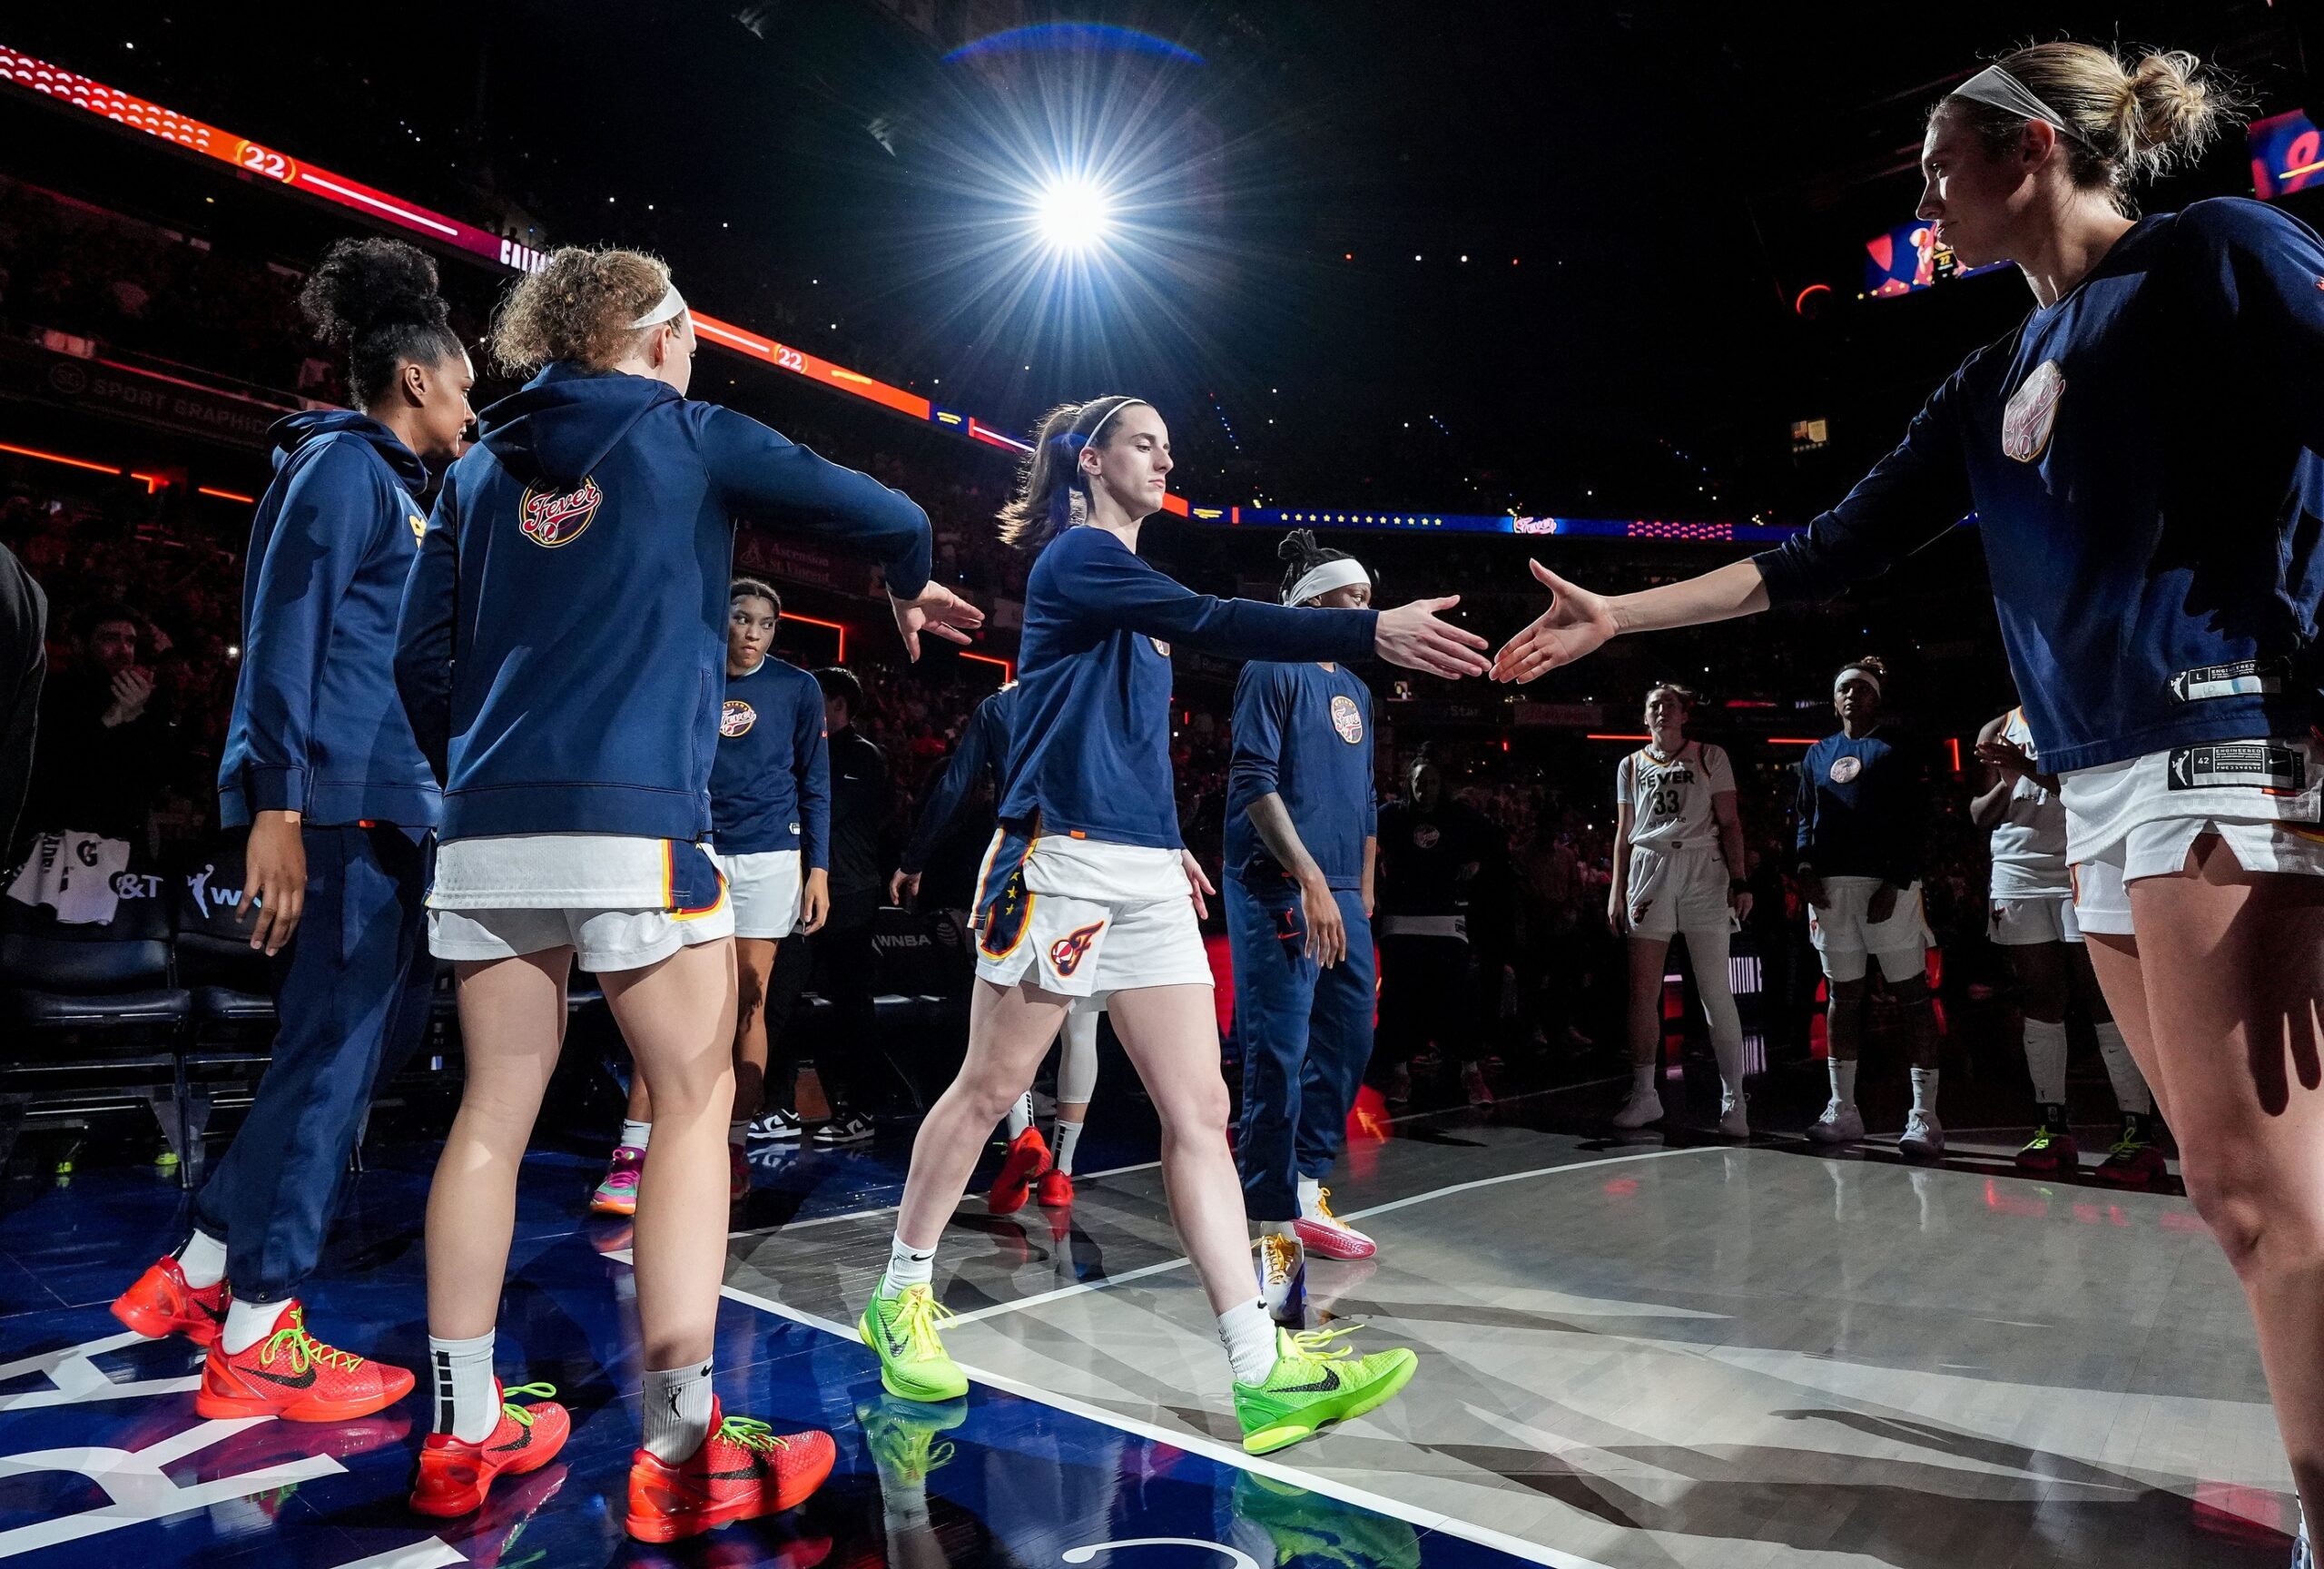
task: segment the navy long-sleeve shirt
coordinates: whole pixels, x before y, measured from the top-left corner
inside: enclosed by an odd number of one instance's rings
[[[786,662],[768,656],[751,673],[727,676],[710,785],[714,844],[722,854],[752,854],[787,850],[800,851],[803,873],[829,867],[830,789],[823,697],[813,676]]]
[[[906,496],[821,458],[743,414],[684,398],[657,380],[558,363],[482,415],[483,439],[448,471],[405,595],[395,670],[419,742],[445,775],[444,838],[576,832],[699,840],[712,830],[709,785],[723,702],[733,533],[738,519],[813,535],[882,565],[891,594],[914,597],[927,583],[931,548],[926,514]]]
[[[1361,888],[1364,842],[1376,834],[1371,695],[1367,686],[1344,665],[1326,669],[1317,663],[1253,662],[1243,668],[1235,696],[1225,838],[1226,875],[1239,879],[1284,875],[1248,813],[1252,804],[1270,793],[1281,797],[1301,841],[1333,890]]]
[[[1011,823],[1039,819],[1043,832],[1143,847],[1181,848],[1168,745],[1172,644],[1229,658],[1348,660],[1373,651],[1376,611],[1294,607],[1196,594],[1152,567],[1107,529],[1086,526],[1068,528],[1045,545],[1029,577],[1019,668],[1021,691],[998,815]]]
[[[2201,741],[2304,734],[2319,717],[2316,616],[2324,585],[2324,238],[2278,208],[2246,200],[2220,198],[2139,221],[2072,291],[1962,364],[1913,419],[1903,441],[1811,528],[1756,558],[1774,603],[1827,597],[1893,567],[1976,510],[2001,627],[2029,727],[2045,767],[2064,773]]]
[[[1796,842],[1797,863],[1810,867],[1818,878],[1869,875],[1903,888],[1919,879],[1929,816],[1925,760],[1913,742],[1892,725],[1884,724],[1858,739],[1837,731],[1812,745],[1798,765]]]
[[[427,488],[426,468],[385,425],[359,413],[338,410],[294,414],[273,426],[275,475],[257,508],[246,559],[241,662],[218,776],[224,826],[245,826],[259,811],[298,811],[310,824],[340,825],[369,819],[420,831],[436,825],[443,811],[438,785],[415,738],[394,678],[397,619],[426,518],[413,498]]]
[[[940,777],[924,803],[915,828],[900,861],[900,869],[910,875],[922,873],[935,846],[981,782],[990,784],[996,802],[1000,796],[1000,772],[1007,758],[1010,725],[1019,687],[1013,683],[985,697],[975,710]]]

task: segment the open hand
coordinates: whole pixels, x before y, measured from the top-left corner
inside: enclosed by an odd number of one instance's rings
[[[895,619],[911,661],[917,662],[921,655],[920,634],[923,631],[960,645],[970,644],[969,632],[981,627],[985,619],[983,611],[931,579],[916,597],[906,599],[890,596]]]
[[[1514,684],[1526,683],[1554,668],[1581,660],[1619,632],[1609,600],[1561,578],[1533,559],[1528,564],[1534,577],[1553,595],[1549,608],[1501,648],[1492,664],[1493,679]]]
[[[1450,678],[1486,674],[1487,666],[1476,652],[1490,646],[1484,638],[1439,618],[1438,612],[1457,607],[1459,596],[1419,600],[1380,613],[1376,620],[1375,650],[1388,663]]]

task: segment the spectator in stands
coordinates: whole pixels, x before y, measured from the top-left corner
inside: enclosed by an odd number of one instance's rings
[[[0,848],[13,843],[16,820],[31,775],[39,698],[46,667],[45,633],[47,610],[45,596],[12,552],[0,544]]]
[[[117,601],[87,607],[76,618],[76,656],[71,668],[48,683],[40,711],[30,790],[22,822],[23,833],[80,831],[126,842],[135,850],[147,850],[147,816],[175,761],[177,735],[169,713],[156,698],[153,669],[139,661],[143,626],[137,613]]]
[[[812,1143],[827,1148],[866,1141],[874,1131],[868,1114],[876,1095],[876,1029],[872,991],[877,960],[871,932],[883,895],[883,842],[889,812],[889,767],[883,751],[855,728],[855,716],[865,709],[864,689],[854,674],[842,666],[814,672],[824,696],[830,777],[829,920],[811,939],[815,990],[833,1006],[833,1027],[817,1058],[818,1076],[831,1103],[832,1117],[812,1137]]]

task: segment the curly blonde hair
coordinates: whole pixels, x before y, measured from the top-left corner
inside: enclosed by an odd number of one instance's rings
[[[496,312],[490,340],[494,359],[506,372],[521,375],[552,361],[573,361],[600,371],[620,362],[645,334],[659,329],[632,329],[628,324],[658,304],[670,286],[669,267],[658,258],[638,251],[568,247],[553,252],[541,270],[518,279]]]

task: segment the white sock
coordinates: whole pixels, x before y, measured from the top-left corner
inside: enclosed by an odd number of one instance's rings
[[[651,1122],[625,1119],[618,1142],[621,1147],[631,1148],[642,1150],[647,1149],[651,1130]]]
[[[2027,1017],[2023,1021],[2024,1046],[2028,1070],[2037,1105],[2064,1104],[2068,1046],[2067,1031],[2063,1021],[2047,1021]]]
[[[1931,1117],[1935,1115],[1940,1071],[1934,1068],[1925,1069],[1915,1067],[1910,1071],[1913,1097],[1912,1109]]]
[[[667,1371],[645,1371],[643,1381],[644,1448],[665,1462],[675,1464],[693,1456],[706,1440],[714,1396],[711,1361]]]
[[[479,1337],[464,1339],[428,1338],[436,1402],[433,1432],[449,1435],[466,1443],[478,1444],[489,1437],[498,1424],[500,1414],[493,1373],[495,1332],[489,1331]]]
[[[1085,1124],[1059,1120],[1055,1126],[1055,1169],[1067,1176],[1072,1175],[1074,1151]]]
[[[744,1148],[747,1143],[749,1123],[747,1119],[730,1122],[728,1130],[728,1141],[731,1147]]]
[[[1845,1108],[1855,1106],[1855,1090],[1858,1064],[1856,1061],[1842,1061],[1836,1058],[1829,1060],[1828,1065],[1833,1099]]]
[[[1632,1093],[1635,1098],[1656,1093],[1656,1080],[1658,1072],[1658,1065],[1654,1063],[1634,1064],[1632,1068],[1633,1086]]]
[[[934,1249],[915,1250],[898,1235],[891,1241],[891,1259],[877,1294],[884,1298],[893,1298],[913,1285],[931,1285]]]
[[[2120,1110],[2126,1113],[2149,1114],[2154,1110],[2152,1090],[2131,1053],[2118,1025],[2109,1021],[2093,1026]]]
[[[223,1278],[227,1261],[227,1244],[195,1229],[175,1255],[187,1283],[197,1289],[215,1286]]]
[[[1297,1195],[1300,1216],[1310,1218],[1320,1218],[1322,1213],[1322,1187],[1320,1179],[1303,1177],[1297,1178]]]
[[[1263,1385],[1273,1369],[1276,1354],[1275,1327],[1261,1301],[1256,1299],[1236,1305],[1217,1317],[1219,1335],[1233,1368],[1235,1381],[1250,1386]]]
[[[237,1299],[231,1303],[226,1322],[221,1331],[219,1343],[226,1355],[238,1355],[274,1331],[290,1305],[290,1300],[270,1303],[258,1303]]]
[[[1010,1106],[1007,1120],[1007,1136],[1012,1141],[1033,1125],[1033,1105],[1029,1090]]]

